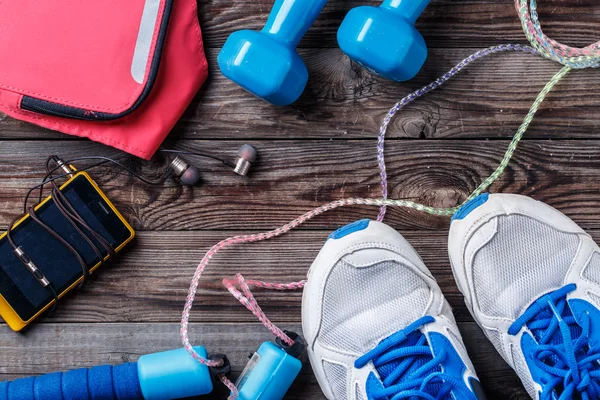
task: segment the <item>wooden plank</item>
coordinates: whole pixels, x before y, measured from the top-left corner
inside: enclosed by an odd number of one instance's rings
[[[375,157],[375,141],[253,141],[261,153],[251,178],[242,179],[220,165],[202,160],[195,161],[201,170],[203,181],[199,187],[192,189],[175,186],[167,189],[150,187],[110,170],[104,175],[97,172],[93,174],[118,207],[139,230],[179,230],[252,228],[258,230],[272,229],[319,205],[342,198],[355,197],[380,197],[380,186]],[[600,141],[564,141],[528,140],[521,145],[508,169],[497,183],[492,186],[491,191],[531,195],[563,211],[586,229],[600,229],[597,211],[600,204]],[[449,207],[457,205],[496,168],[508,145],[506,141],[421,140],[417,141],[391,141],[386,148],[391,197],[399,199],[408,199],[439,207]],[[106,154],[101,146],[87,142],[78,143],[45,141],[17,142],[3,142],[0,163],[0,224],[7,225],[22,208],[22,200],[27,189],[40,181],[42,155],[58,154],[67,159],[94,154]],[[448,218],[425,215],[409,209],[390,210],[389,222],[404,229],[448,229]],[[332,229],[343,223],[359,218],[374,217],[378,211],[375,207],[353,207],[330,212],[308,223],[305,227],[315,229]],[[233,158],[242,142],[235,141],[181,141],[176,147],[219,153]],[[130,165],[147,176],[158,177],[164,164],[157,161],[140,166],[132,160]]]
[[[221,75],[216,62],[217,50],[208,50],[211,76],[172,133],[170,138],[209,139],[337,139],[372,138],[376,136],[381,122],[391,106],[409,93],[433,81],[477,48],[432,50],[423,71],[412,82],[395,83],[373,76],[352,62],[337,49],[307,50],[300,51],[312,73],[307,89],[299,101],[290,107],[275,107],[251,95]],[[389,137],[403,139],[430,138],[510,138],[522,121],[533,101],[546,83],[559,69],[557,64],[529,54],[505,54],[491,56],[477,62],[441,88],[412,103],[395,118],[388,132]],[[573,71],[559,86],[542,106],[527,136],[531,138],[598,138],[598,118],[595,111],[600,105],[600,82],[593,78],[596,71]],[[66,139],[72,138],[0,115],[0,137],[14,139]]]
[[[65,301],[46,321],[68,322],[178,322],[181,318],[181,313],[196,266],[211,246],[233,234],[246,232],[143,232],[138,235],[134,247],[125,250],[115,263],[101,269],[85,287]],[[201,282],[191,321],[218,322],[240,321],[255,322],[255,317],[238,302],[221,284],[222,278],[240,273],[249,278],[263,279],[267,281],[290,282],[305,279],[308,269],[328,236],[329,231],[302,231],[291,233],[271,241],[234,247],[217,256],[207,269]],[[405,235],[422,255],[429,268],[433,271],[452,302],[457,308],[457,317],[461,320],[470,320],[451,275],[447,254],[447,234],[443,232],[409,232]],[[257,297],[265,311],[274,321],[295,323],[300,321],[300,312],[302,291],[277,292],[257,290]]]
[[[289,107],[274,107],[249,94],[221,74],[216,63],[217,51],[210,51],[211,79],[176,128],[177,134],[185,138],[293,138],[334,138],[341,139],[375,137],[388,110],[403,97],[439,78],[464,58],[478,50],[470,49],[432,50],[425,66],[416,78],[407,83],[395,83],[372,75],[342,54],[340,50],[309,50],[301,52],[311,73],[307,88],[297,103]],[[414,102],[398,114],[389,128],[389,138],[510,138],[521,123],[539,92],[560,68],[558,64],[530,54],[522,53],[508,53],[490,56],[478,61],[442,87]],[[597,138],[598,119],[594,111],[600,104],[600,83],[592,78],[596,71],[575,71],[560,84],[541,107],[528,137],[579,138]]]
[[[68,323],[85,322],[95,323],[102,322],[179,322],[191,280],[197,265],[210,247],[231,234],[248,232],[210,232],[143,232],[139,234],[134,245],[123,252],[115,261],[95,273],[87,285],[62,302],[54,314],[45,317],[39,321]],[[256,318],[237,301],[222,285],[221,279],[241,272],[245,277],[273,282],[293,282],[305,279],[308,270],[330,232],[326,231],[298,231],[270,241],[233,247],[216,256],[204,272],[190,321],[215,323],[240,322],[256,322]],[[473,321],[456,286],[450,267],[447,250],[447,232],[408,231],[395,226],[415,248],[435,277],[454,310],[455,316],[460,323]],[[283,292],[256,290],[256,296],[261,306],[270,318],[278,324],[300,323],[302,290]],[[591,230],[590,234],[600,243],[600,230]]]
[[[474,47],[484,47],[500,42],[524,41],[524,35],[512,0],[493,1],[489,0],[469,1],[433,0],[417,23],[417,28],[423,35],[429,46],[433,48]],[[232,31],[244,29],[261,30],[273,5],[273,0],[244,0],[233,3],[222,0],[201,0],[199,12],[207,47],[220,47]],[[600,20],[596,7],[597,3],[592,0],[581,0],[565,2],[560,0],[539,2],[538,10],[545,32],[553,38],[572,45],[585,46],[598,40],[596,28]],[[331,0],[301,43],[300,47],[337,47],[337,30],[347,12],[354,7],[367,5],[378,5],[380,2],[366,2],[362,0]]]
[[[0,327],[0,380],[14,379],[22,376],[35,375],[57,371],[134,361],[141,355],[181,347],[177,324],[41,324],[22,335],[16,334],[5,327]],[[239,375],[247,361],[248,354],[256,350],[261,343],[273,338],[258,324],[237,324],[193,324],[190,328],[190,336],[192,343],[205,346],[211,353],[226,353],[231,361],[234,377]],[[492,400],[508,399],[517,400],[528,399],[517,378],[496,352],[473,322],[460,325],[463,336],[469,338],[467,346],[480,378]],[[306,357],[303,357],[304,367],[285,399],[289,400],[296,399],[311,400],[324,399]],[[216,392],[206,398],[224,400],[227,396],[221,385],[216,385]],[[295,323],[288,328],[300,332],[302,327]]]

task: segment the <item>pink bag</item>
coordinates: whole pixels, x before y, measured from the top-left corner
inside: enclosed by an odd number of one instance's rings
[[[84,137],[119,149],[145,159],[151,158],[207,78],[208,70],[197,13],[196,0],[106,0],[101,3],[76,0],[1,0],[0,5],[0,110],[13,117],[68,134]]]

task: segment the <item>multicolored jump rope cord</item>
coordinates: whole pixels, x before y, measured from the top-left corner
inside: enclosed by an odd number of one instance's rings
[[[195,352],[189,340],[188,331],[189,318],[201,276],[211,259],[222,250],[236,244],[249,243],[272,239],[285,233],[313,218],[330,210],[349,205],[359,205],[380,206],[378,221],[383,220],[388,206],[405,207],[440,216],[452,216],[459,210],[460,206],[448,208],[436,208],[405,200],[388,199],[388,188],[384,154],[385,135],[389,124],[398,111],[414,100],[437,88],[474,61],[491,54],[508,51],[516,51],[536,54],[557,62],[564,66],[546,85],[538,95],[521,125],[515,134],[502,160],[496,170],[476,188],[463,204],[473,199],[482,193],[502,175],[540,106],[554,86],[573,69],[596,68],[600,67],[600,41],[581,49],[567,46],[547,37],[542,31],[537,12],[537,1],[515,0],[515,5],[520,17],[525,34],[533,47],[512,44],[495,46],[477,52],[463,60],[447,73],[432,83],[408,95],[390,109],[381,126],[378,137],[377,154],[382,186],[382,199],[353,198],[337,200],[317,208],[276,229],[258,234],[235,236],[219,242],[208,251],[197,268],[190,286],[181,321],[181,338],[184,346],[191,356],[203,364],[213,367],[222,366],[222,361],[207,360]],[[287,283],[271,283],[254,280],[246,280],[239,273],[233,278],[223,279],[224,286],[275,335],[288,345],[293,344],[293,340],[271,322],[261,309],[249,288],[254,287],[276,290],[291,290],[303,288],[306,281]],[[230,399],[236,399],[239,391],[226,376],[220,376],[221,381],[231,390]]]

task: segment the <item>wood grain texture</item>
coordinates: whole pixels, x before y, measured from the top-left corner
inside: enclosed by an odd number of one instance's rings
[[[496,2],[486,0],[459,2],[434,0],[419,22],[419,28],[430,46],[430,57],[419,77],[409,83],[397,84],[373,76],[345,57],[337,47],[335,39],[337,27],[348,10],[365,2],[359,1],[330,1],[323,13],[302,43],[300,52],[312,74],[307,90],[299,102],[290,107],[276,108],[267,106],[224,78],[218,71],[216,56],[227,36],[235,29],[261,29],[272,4],[272,0],[228,2],[221,0],[201,0],[199,4],[211,74],[208,82],[173,133],[172,137],[212,139],[219,138],[344,138],[373,137],[386,111],[403,96],[435,79],[464,57],[478,49],[502,43],[526,43],[511,0]],[[557,69],[557,64],[529,55],[498,55],[479,62],[439,92],[421,100],[399,116],[390,130],[390,136],[411,138],[480,137],[508,137],[514,132],[538,92]],[[593,78],[592,71],[577,71],[559,87],[540,112],[538,126],[529,135],[533,137],[579,137],[598,138],[596,133],[597,121],[592,117],[599,104],[600,83]],[[557,39],[573,45],[587,45],[595,40],[600,13],[592,0],[579,0],[566,4],[559,0],[540,3],[540,15],[547,33]],[[12,138],[62,138],[66,137],[0,115],[0,135]]]
[[[167,189],[149,187],[131,178],[116,174],[116,169],[109,169],[106,174],[93,173],[105,191],[138,230],[165,230],[236,229],[243,227],[259,230],[273,229],[320,205],[344,197],[380,197],[380,185],[375,156],[375,141],[309,141],[255,141],[261,154],[251,178],[240,178],[221,165],[201,160],[196,162],[202,173],[203,181],[196,189],[184,188],[169,181]],[[506,192],[530,195],[563,211],[586,229],[600,228],[597,210],[600,205],[600,141],[564,140],[560,141],[530,140],[522,143],[507,171],[491,188],[491,192]],[[460,203],[496,168],[506,149],[508,141],[437,140],[395,141],[391,140],[386,149],[390,182],[390,197],[398,199],[408,199],[439,207],[451,207]],[[6,226],[22,206],[22,199],[28,188],[40,182],[42,154],[60,154],[64,159],[97,154],[100,146],[87,142],[66,142],[42,141],[20,142],[3,142],[4,154],[0,161],[0,223]],[[449,218],[426,215],[409,209],[395,209],[390,211],[387,221],[404,229],[447,229]],[[352,207],[330,212],[308,223],[304,228],[331,229],[358,218],[373,217],[378,213],[376,207]],[[242,142],[204,141],[178,141],[176,147],[221,153],[233,158]],[[145,164],[138,170],[147,176],[158,177],[164,164],[157,161]],[[133,159],[130,165],[136,169],[140,166]]]

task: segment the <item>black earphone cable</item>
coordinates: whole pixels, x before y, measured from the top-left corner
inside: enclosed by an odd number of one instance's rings
[[[83,219],[74,208],[55,182],[57,181],[52,181],[51,183],[53,187],[52,192],[52,197],[56,206],[59,210],[67,219],[73,227],[86,241],[95,253],[98,258],[100,263],[104,264],[104,258],[100,250],[89,236],[81,229],[85,229],[89,234],[95,238],[111,257],[116,253],[110,243],[101,235],[90,227]],[[47,172],[51,177],[50,166],[50,161],[54,161],[57,165],[62,166],[61,161],[57,156],[50,156],[46,162],[46,168]],[[84,272],[84,279],[86,277]]]
[[[77,260],[80,264],[82,269],[83,278],[80,287],[86,282],[89,275],[89,270],[85,262],[82,257],[76,249],[57,233],[40,219],[37,215],[32,206],[28,213],[34,221],[50,234],[53,237],[59,241],[75,256]]]
[[[53,189],[53,196],[55,200],[59,200],[56,204],[63,209],[63,213],[69,216],[71,220],[77,223],[82,227],[89,231],[104,248],[111,257],[115,254],[114,250],[108,241],[103,236],[91,229],[71,204],[67,198],[56,183],[56,181],[52,181]],[[48,157],[46,164],[46,172],[50,173],[49,161],[51,160],[55,162],[60,166],[62,161],[56,156]],[[93,243],[89,244],[93,247],[95,247]],[[98,255],[100,258],[102,261],[102,257]]]
[[[110,163],[117,166],[127,173],[115,172],[116,174],[127,175],[133,177],[150,186],[162,186],[174,172],[170,166],[165,169],[161,177],[155,181],[150,180],[123,164],[117,158],[130,157],[126,154],[114,158],[101,156],[87,156],[74,158],[65,162],[57,156],[48,157],[45,164],[46,173],[41,183],[29,189],[24,200],[24,217],[28,215],[38,224],[52,236],[59,241],[76,257],[82,268],[82,281],[80,287],[84,285],[90,273],[89,269],[84,259],[74,247],[40,219],[35,210],[36,206],[28,207],[30,197],[35,190],[39,188],[38,205],[42,202],[44,189],[47,184],[52,184],[51,192],[52,200],[61,214],[66,218],[77,232],[90,246],[102,264],[104,259],[100,250],[89,235],[93,236],[108,253],[110,258],[114,257],[115,251],[107,240],[91,228],[77,212],[60,189],[56,181],[63,178],[72,177],[76,172],[94,169]],[[34,275],[40,284],[51,292],[54,301],[51,311],[52,313],[58,304],[59,296],[52,284],[35,265],[22,248],[15,243],[12,232],[18,220],[23,216],[12,221],[7,230],[7,239],[18,257]],[[232,162],[207,153],[181,150],[173,150],[161,148],[159,153],[189,155],[207,158],[220,162],[227,166],[236,169],[236,164]],[[71,170],[71,163],[88,160],[101,160],[97,163],[77,170]],[[53,174],[60,169],[69,171],[56,176]],[[58,165],[53,168],[49,167],[52,160]]]
[[[169,154],[191,155],[201,157],[212,159],[218,161],[231,168],[235,168],[235,163],[230,161],[207,153],[190,151],[180,150],[164,149],[160,148],[158,152]]]
[[[111,163],[126,171],[127,174],[116,172],[117,174],[130,175],[144,183],[153,186],[158,186],[163,185],[172,173],[172,168],[166,168],[162,177],[155,181],[149,180],[117,160],[117,158],[126,158],[130,156],[124,154],[116,157],[92,156],[87,156],[74,158],[64,162],[67,166],[75,162],[91,160],[101,160],[101,162],[77,170],[80,171],[85,171],[93,169],[109,163]],[[158,150],[160,153],[190,155],[207,158],[218,161],[231,168],[236,168],[235,163],[207,153],[190,151],[166,149],[162,148]],[[36,189],[40,188],[39,203],[42,199],[43,187],[48,183],[72,175],[72,173],[66,173],[50,178],[50,175],[63,167],[59,165],[50,171],[43,179],[41,183],[31,188],[28,192],[25,202],[27,204],[32,192]],[[179,185],[175,185],[171,187],[179,187]],[[27,210],[26,204],[23,210]]]
[[[102,160],[101,162],[81,168],[76,171],[65,173],[51,177],[51,174],[62,168],[62,166],[55,167],[46,174],[41,183],[30,188],[26,196],[25,195],[24,207],[25,213],[30,196],[36,189],[40,189],[40,193],[38,203],[42,201],[44,186],[57,180],[71,176],[77,172],[90,170],[111,163],[125,170],[127,173],[114,172],[117,174],[131,176],[150,186],[160,186],[164,184],[173,171],[168,167],[164,172],[162,177],[155,181],[148,180],[141,175],[114,159],[108,157],[98,156],[88,156],[86,157],[80,157],[64,162],[64,164],[69,165],[75,162],[90,160]],[[180,187],[180,185],[173,185],[166,188],[173,188]]]
[[[46,161],[46,174],[41,184],[29,189],[24,202],[24,215],[28,215],[40,226],[63,245],[75,256],[82,268],[82,280],[80,287],[84,285],[90,273],[86,262],[76,249],[38,217],[33,206],[28,208],[29,197],[35,189],[40,188],[40,197],[39,204],[43,195],[43,188],[49,183],[53,184],[52,199],[57,208],[79,234],[90,246],[100,261],[100,263],[104,263],[104,257],[93,241],[83,230],[84,229],[96,239],[107,251],[110,258],[116,253],[108,241],[97,232],[92,229],[75,210],[56,184],[56,180],[73,175],[76,171],[62,174],[54,178],[53,173],[65,165],[69,168],[69,164],[78,160],[101,159],[101,162],[83,169],[91,169],[107,163],[113,163],[126,170],[135,177],[149,184],[156,184],[146,179],[114,159],[100,156],[96,157],[80,157],[63,164],[57,156],[50,156]],[[12,234],[15,224],[22,217],[18,217],[10,224],[7,230],[7,239],[15,252],[20,249],[15,242]],[[50,291],[54,298],[52,312],[56,309],[59,297],[49,280],[46,285],[39,283]],[[54,169],[49,168],[51,160],[59,164]],[[40,272],[43,279],[48,279],[36,267],[36,271]],[[163,183],[168,177],[168,170],[164,175]],[[25,257],[29,258],[25,252]]]

